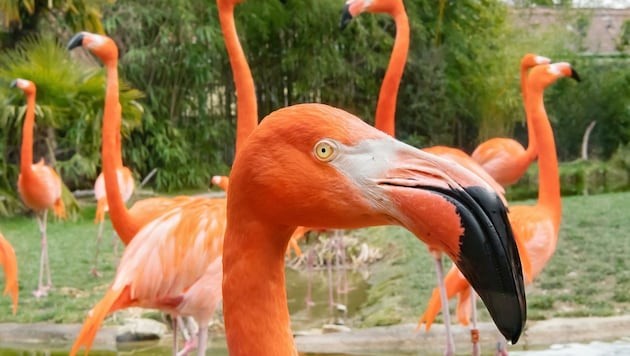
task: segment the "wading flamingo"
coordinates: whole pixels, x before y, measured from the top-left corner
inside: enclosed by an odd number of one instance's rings
[[[530,72],[527,83],[527,108],[531,126],[537,142],[539,171],[539,191],[537,203],[532,206],[519,205],[510,207],[509,217],[522,261],[524,281],[528,285],[540,273],[555,251],[561,219],[561,200],[557,156],[553,132],[544,108],[543,93],[546,87],[562,77],[570,77],[579,81],[579,76],[567,62],[535,66]],[[459,295],[457,310],[458,320],[467,326],[471,317],[471,302],[470,285],[455,266],[446,275],[445,281],[448,298]],[[436,288],[419,323],[426,323],[426,329],[429,329],[441,306],[439,292]]]
[[[277,110],[266,117],[245,143],[233,165],[228,193],[227,224],[223,252],[223,299],[226,336],[230,355],[284,356],[297,354],[291,332],[285,287],[284,256],[290,236],[297,226],[315,226],[342,229],[391,224],[402,225],[427,244],[448,254],[473,284],[486,304],[499,328],[511,341],[517,341],[522,329],[526,311],[520,264],[503,202],[485,181],[451,161],[421,151],[394,139],[344,111],[320,104],[301,104]],[[293,172],[296,165],[310,172],[310,179],[306,180]]]
[[[18,78],[11,83],[11,87],[17,87],[23,91],[26,96],[27,105],[22,133],[22,140],[20,164],[20,172],[18,180],[18,191],[25,205],[34,211],[41,235],[40,267],[38,283],[38,288],[33,293],[36,298],[47,296],[48,290],[52,289],[52,282],[48,250],[48,244],[46,227],[48,209],[52,208],[55,216],[65,219],[66,215],[65,207],[62,198],[62,183],[60,178],[53,168],[44,164],[43,158],[37,163],[33,165],[33,134],[35,115],[35,108],[36,86],[32,81]],[[43,285],[43,276],[46,272],[47,284]]]
[[[86,47],[104,63],[107,71],[107,82],[104,111],[103,115],[102,150],[103,171],[111,220],[115,230],[126,245],[147,225],[166,212],[170,212],[177,207],[199,204],[211,204],[204,198],[198,198],[183,196],[172,198],[156,198],[146,199],[138,202],[128,211],[121,195],[117,179],[116,162],[122,162],[120,148],[116,142],[120,137],[120,130],[121,116],[119,98],[117,66],[118,50],[114,42],[109,37],[85,32],[81,32],[73,37],[68,44],[68,50],[81,46]],[[217,234],[222,233],[225,216],[225,199],[213,199],[212,205],[216,204],[218,208],[212,209],[213,219],[222,223],[212,224],[212,229],[207,232],[210,239],[214,239]],[[208,314],[212,314],[216,307],[211,304],[204,305],[202,297],[192,296],[198,298],[193,302],[187,302],[188,305],[196,305],[202,314],[202,320]],[[148,301],[140,294],[139,301],[133,301],[139,305],[151,305],[152,301]],[[83,335],[86,345],[91,345],[92,330]],[[196,340],[192,340],[184,346],[184,353],[195,347]],[[200,326],[199,333],[207,339],[207,323]],[[207,273],[213,273],[213,278],[220,278],[220,273],[216,275],[216,269],[207,268]],[[190,313],[177,312],[177,315],[189,315]],[[122,305],[117,305],[114,310],[120,309]],[[174,338],[178,330],[174,329]],[[193,315],[197,320],[200,315]],[[195,291],[200,288],[190,288]],[[98,323],[95,329],[94,334],[98,328]],[[220,290],[216,291],[220,297]]]
[[[348,0],[345,4],[340,25],[343,29],[353,18],[364,12],[389,14],[395,20],[396,35],[389,63],[380,89],[375,116],[375,127],[389,135],[395,137],[395,114],[398,90],[406,62],[408,53],[410,32],[408,19],[403,1],[399,0]],[[503,188],[492,179],[471,157],[461,150],[445,146],[434,146],[423,150],[439,156],[453,160],[472,171],[491,184],[496,191],[503,196],[504,192]],[[436,270],[436,277],[442,293],[445,306],[443,310],[446,339],[446,356],[452,356],[455,352],[455,346],[450,327],[450,313],[447,305],[443,281],[444,273],[442,263],[442,256],[441,251],[430,249],[430,253],[433,257]]]
[[[5,288],[2,295],[10,294],[12,301],[12,311],[15,316],[18,305],[18,267],[15,252],[12,246],[0,232],[0,265],[2,265],[5,278]]]
[[[90,312],[69,354],[75,356],[81,347],[85,347],[85,354],[89,352],[99,327],[106,316],[114,311],[133,306],[158,309],[176,316],[192,316],[199,326],[198,339],[198,355],[205,355],[208,335],[208,325],[221,298],[221,284],[222,268],[221,257],[225,224],[225,200],[200,198],[191,200],[171,209],[143,227],[126,248],[122,256],[113,282],[105,295]],[[180,354],[184,354],[189,351],[186,347]],[[176,353],[176,343],[172,352]]]
[[[525,109],[528,134],[528,146],[525,150],[522,145],[516,140],[508,138],[493,138],[483,142],[474,150],[471,156],[477,162],[502,186],[506,187],[515,183],[523,176],[529,166],[535,159],[537,154],[536,143],[536,138],[532,126],[531,121]],[[549,58],[536,55],[528,52],[521,60],[520,71],[521,92],[524,104],[527,105],[527,76],[528,70],[538,65],[552,63]]]

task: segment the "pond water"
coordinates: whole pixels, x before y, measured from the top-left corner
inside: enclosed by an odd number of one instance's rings
[[[367,285],[361,273],[346,270],[340,271],[334,269],[328,270],[316,270],[299,272],[288,268],[286,272],[288,302],[292,323],[293,330],[306,330],[316,328],[321,328],[324,324],[339,323],[344,323],[355,314],[367,296]],[[141,355],[171,355],[170,343],[170,339],[153,342],[116,345],[119,350],[94,350],[89,353],[95,356],[116,355],[121,351],[126,351],[126,354]],[[67,355],[68,350],[52,345],[44,345],[37,347],[15,344],[17,345],[0,345],[0,355]],[[224,339],[213,338],[207,354],[219,356],[228,355]],[[310,289],[312,303],[307,303],[307,297]]]

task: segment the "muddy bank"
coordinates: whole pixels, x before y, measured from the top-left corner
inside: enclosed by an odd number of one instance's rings
[[[434,325],[430,332],[415,332],[415,324],[402,324],[393,326],[358,329],[340,333],[322,334],[318,331],[296,333],[296,342],[300,352],[313,353],[340,353],[363,354],[390,353],[401,354],[408,353],[417,355],[419,350],[428,355],[439,355],[443,352],[444,329],[442,324]],[[516,346],[511,346],[510,350],[520,350],[541,349],[553,344],[600,341],[610,341],[622,339],[630,340],[630,314],[625,316],[558,319],[528,322],[526,330]],[[20,324],[6,323],[0,325],[0,345],[4,348],[39,348],[43,345],[50,349],[68,349],[73,342],[80,329],[81,324]],[[116,350],[121,346],[117,342],[117,335],[120,336],[122,326],[107,326],[100,329],[95,340],[94,349],[101,350]],[[494,347],[498,333],[490,323],[481,323],[479,327],[481,336],[482,350],[490,350]],[[454,329],[457,350],[461,354],[467,354],[470,349],[468,329],[458,325]],[[223,341],[223,335],[216,333],[212,336],[214,346]],[[159,342],[168,345],[171,335],[166,332]]]

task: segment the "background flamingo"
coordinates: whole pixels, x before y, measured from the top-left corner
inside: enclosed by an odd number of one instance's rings
[[[116,142],[120,138],[119,134],[121,117],[119,99],[117,66],[118,50],[114,42],[108,37],[85,32],[81,32],[73,37],[68,44],[69,50],[79,46],[85,46],[103,62],[107,70],[107,83],[103,123],[102,157],[106,191],[112,224],[125,244],[129,243],[142,228],[165,212],[186,204],[205,203],[206,199],[183,196],[172,198],[151,198],[136,203],[131,209],[127,210],[121,195],[117,177],[116,162],[122,162],[120,147]],[[225,220],[225,199],[216,199],[216,203],[224,209],[215,209],[214,218],[218,220]],[[191,340],[184,346],[184,352],[194,347],[195,341]],[[214,312],[211,304],[206,307]],[[220,278],[220,274],[215,274],[213,278]],[[200,325],[200,334],[205,329]],[[175,327],[174,334],[178,332]],[[213,235],[216,231],[210,231]]]
[[[526,118],[528,134],[528,146],[525,150],[522,145],[516,140],[508,138],[493,138],[483,142],[474,150],[471,156],[477,162],[500,184],[505,187],[516,183],[526,171],[529,166],[535,159],[537,154],[536,143],[536,137],[533,130],[531,121],[526,109]],[[550,63],[551,59],[530,53],[528,53],[521,59],[520,71],[521,91],[524,105],[527,105],[527,74],[529,69],[537,65]]]
[[[228,347],[231,355],[296,355],[286,300],[284,268],[284,254],[291,234],[297,226],[318,226],[332,228],[355,228],[374,225],[395,224],[403,225],[426,243],[446,252],[478,287],[497,323],[507,336],[516,342],[522,329],[525,306],[518,256],[510,231],[503,203],[484,181],[466,170],[445,160],[408,146],[373,128],[346,112],[319,104],[301,104],[275,111],[262,121],[237,156],[233,166],[228,194],[228,218],[223,253],[223,281],[224,315]],[[310,179],[303,180],[285,163],[290,161],[311,172]],[[497,266],[502,273],[491,273]]]
[[[22,133],[22,140],[20,164],[20,172],[18,180],[18,191],[25,205],[34,211],[41,235],[40,269],[38,281],[38,288],[33,293],[35,297],[47,296],[48,291],[52,288],[52,283],[46,230],[48,209],[52,208],[55,216],[64,219],[66,218],[65,206],[61,197],[62,193],[62,183],[58,174],[50,167],[44,164],[44,159],[33,165],[33,134],[35,114],[36,85],[31,81],[18,78],[12,82],[10,86],[20,88],[26,96],[27,105]],[[46,272],[47,284],[43,285],[43,276]]]
[[[528,285],[540,273],[555,251],[561,219],[561,200],[556,149],[552,129],[545,111],[543,99],[543,92],[546,87],[562,77],[571,77],[579,81],[577,73],[571,68],[570,63],[559,63],[539,65],[531,70],[527,83],[527,109],[533,131],[537,138],[539,171],[539,191],[537,203],[532,206],[519,205],[510,207],[509,217],[512,225],[523,265],[524,282]],[[459,295],[459,300],[457,309],[459,321],[467,326],[470,320],[470,286],[457,268],[453,267],[447,275],[445,280],[448,298]],[[428,331],[439,310],[441,302],[436,288],[420,321],[425,323]]]
[[[375,127],[390,135],[395,137],[395,113],[398,89],[403,74],[408,52],[410,31],[407,14],[402,0],[375,0],[371,1],[359,0],[348,0],[344,8],[341,21],[341,27],[344,28],[352,18],[363,12],[378,13],[386,13],[394,18],[396,29],[396,35],[392,52],[386,73],[381,86],[375,116]],[[431,153],[454,161],[471,170],[491,184],[495,190],[503,196],[504,192],[503,188],[498,184],[469,156],[459,149],[443,146],[435,146],[424,150]],[[445,355],[454,356],[455,346],[450,327],[450,314],[448,309],[443,281],[444,276],[441,250],[430,249],[435,264],[437,281],[440,288],[444,304],[443,312],[446,331],[446,348]]]
[[[19,290],[18,285],[18,267],[15,252],[12,246],[0,232],[0,264],[3,268],[5,279],[5,288],[2,295],[10,294],[13,303],[12,310],[13,314],[15,315],[18,305]]]
[[[221,256],[225,226],[225,201],[220,199],[198,198],[171,209],[143,227],[126,248],[123,254],[113,282],[105,295],[90,312],[69,354],[75,355],[83,345],[86,354],[90,349],[97,332],[106,315],[118,310],[132,306],[158,309],[176,316],[192,316],[199,325],[198,339],[199,337],[198,354],[205,355],[208,333],[208,324],[221,298]],[[186,354],[192,346],[186,346],[181,354]]]

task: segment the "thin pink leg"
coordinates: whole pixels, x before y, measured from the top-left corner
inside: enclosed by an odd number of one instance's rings
[[[472,287],[470,287],[470,296],[472,315],[471,342],[472,340],[472,356],[480,356],[481,354],[480,350],[479,335],[479,331],[477,327],[477,318],[476,297],[476,293]]]
[[[33,291],[33,295],[37,298],[44,296],[47,296],[47,292],[43,286],[43,278],[45,259],[45,252],[46,238],[45,227],[42,223],[39,213],[36,212],[35,215],[38,226],[40,231],[41,239],[40,262],[40,266],[38,282],[38,286],[37,290]]]
[[[442,256],[440,252],[431,251],[434,258],[436,268],[436,272],[440,294],[441,301],[442,305],[442,310],[445,328],[446,338],[446,349],[444,353],[445,356],[454,356],[455,351],[455,347],[453,338],[451,330],[450,314],[444,281],[444,275],[442,263]]]
[[[171,319],[173,331],[173,336],[172,355],[174,356],[178,355],[178,321],[179,317],[173,317],[173,315]]]
[[[203,356],[205,355],[208,342],[208,327],[206,322],[203,326],[200,326],[199,331],[199,341],[198,352],[198,356]]]
[[[99,270],[97,268],[98,262],[98,257],[100,249],[100,245],[102,237],[103,229],[103,221],[100,221],[97,234],[96,244],[95,251],[94,264],[92,269],[90,273],[96,277],[101,277],[101,273],[97,271]]]
[[[51,272],[49,255],[48,250],[47,235],[46,230],[47,232],[47,216],[48,210],[44,210],[43,223],[44,231],[45,251],[44,249],[45,253],[44,265],[46,270],[47,278],[47,285],[43,287],[45,288],[46,292],[51,289],[52,289],[53,285],[52,284]]]

